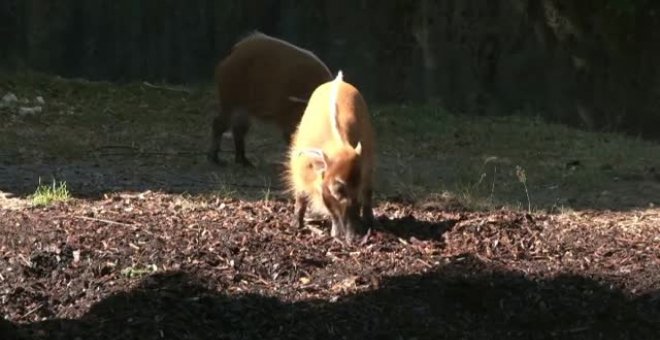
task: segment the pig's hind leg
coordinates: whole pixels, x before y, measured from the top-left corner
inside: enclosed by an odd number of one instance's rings
[[[213,110],[216,111],[216,114],[212,121],[211,132],[211,138],[210,145],[207,152],[207,160],[217,165],[223,165],[224,163],[219,159],[218,154],[220,150],[221,146],[222,135],[229,129],[231,117],[229,113],[231,111],[214,104]]]

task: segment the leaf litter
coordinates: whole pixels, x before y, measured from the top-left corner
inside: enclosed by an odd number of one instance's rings
[[[79,201],[42,208],[0,210],[0,311],[6,320],[0,331],[20,339],[129,338],[150,339],[343,337],[348,338],[477,338],[506,336],[512,338],[649,338],[660,333],[660,211],[647,210],[639,213],[586,212],[567,215],[529,214],[509,211],[483,212],[418,208],[411,203],[381,203],[375,211],[380,222],[363,245],[345,245],[331,239],[326,226],[294,229],[291,201],[248,202],[235,199],[220,199],[202,204],[183,204],[180,196],[149,192],[139,194],[110,194],[100,201]]]

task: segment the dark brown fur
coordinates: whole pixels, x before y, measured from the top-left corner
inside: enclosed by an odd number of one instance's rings
[[[322,61],[310,52],[279,39],[257,32],[246,37],[234,45],[230,54],[217,65],[215,75],[219,103],[218,114],[212,121],[212,140],[208,152],[208,159],[219,165],[218,153],[222,134],[231,128],[235,146],[235,162],[247,166],[252,166],[245,154],[245,138],[250,126],[250,118],[256,118],[278,126],[286,142],[290,143],[291,137],[305,109],[307,100],[317,86],[333,79],[330,71]]]

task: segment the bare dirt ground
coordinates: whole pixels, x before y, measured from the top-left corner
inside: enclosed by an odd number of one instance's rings
[[[205,162],[203,153],[208,134],[208,118],[200,109],[204,96],[140,85],[120,86],[39,78],[19,78],[0,85],[0,95],[10,90],[21,99],[42,95],[45,103],[42,113],[21,116],[19,105],[0,109],[0,339],[486,339],[660,339],[660,207],[659,146],[609,135],[589,134],[525,120],[470,121],[436,112],[401,108],[372,111],[379,134],[379,188],[376,211],[379,223],[363,246],[346,246],[330,238],[327,224],[318,221],[301,230],[292,227],[293,202],[282,194],[278,177],[283,145],[258,129],[251,132],[247,152],[258,168],[251,171],[231,165],[220,169]],[[65,180],[74,199],[43,207],[33,207],[29,198],[40,178],[46,183]],[[222,158],[231,161],[231,138],[224,140]],[[517,164],[527,171],[524,179],[516,175]]]

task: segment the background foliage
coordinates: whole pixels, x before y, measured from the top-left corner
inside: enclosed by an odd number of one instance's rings
[[[343,69],[348,80],[357,84],[373,103],[427,102],[441,104],[455,112],[480,115],[522,114],[541,115],[549,119],[592,129],[617,130],[652,137],[659,137],[660,116],[657,112],[660,87],[657,62],[659,41],[658,3],[650,0],[435,0],[406,1],[402,0],[332,0],[304,1],[282,0],[115,0],[4,0],[0,4],[0,64],[7,68],[24,67],[74,77],[120,81],[140,79],[178,83],[209,82],[214,65],[240,36],[254,29],[282,37],[316,52],[334,70]]]

